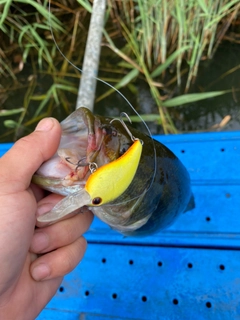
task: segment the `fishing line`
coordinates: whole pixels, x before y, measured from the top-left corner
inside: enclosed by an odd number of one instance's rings
[[[148,133],[150,138],[151,138],[154,152],[154,171],[152,180],[149,186],[145,192],[147,192],[151,187],[153,183],[156,173],[157,166],[156,163],[157,162],[156,158],[157,158],[156,154],[156,150],[151,132],[149,128],[146,123],[141,116],[126,97],[117,89],[114,86],[107,82],[99,78],[94,76],[95,79],[108,86],[119,94],[125,101],[140,119],[144,125]],[[82,69],[73,64],[63,53],[59,47],[54,35],[52,26],[51,17],[51,0],[49,0],[49,4],[48,8],[49,13],[48,17],[49,17],[48,21],[51,34],[53,41],[56,46],[57,49],[64,59],[72,66],[83,74],[84,73]],[[130,200],[128,201],[130,201],[134,199],[134,198]]]

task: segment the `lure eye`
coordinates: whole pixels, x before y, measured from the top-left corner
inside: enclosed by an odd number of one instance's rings
[[[97,205],[101,204],[102,200],[100,197],[97,197],[93,199],[92,202],[93,205]]]

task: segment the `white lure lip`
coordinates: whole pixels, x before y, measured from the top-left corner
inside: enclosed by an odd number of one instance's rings
[[[51,224],[61,220],[75,211],[83,207],[84,206],[89,206],[91,203],[91,198],[87,191],[83,188],[82,190],[67,196],[57,203],[52,209],[52,210],[42,215],[37,217],[37,221],[41,223],[47,224]]]

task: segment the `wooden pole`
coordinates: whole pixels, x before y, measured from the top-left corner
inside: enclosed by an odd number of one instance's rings
[[[79,88],[77,101],[76,105],[76,109],[83,106],[93,111],[94,107],[94,103],[97,77],[98,73],[98,69],[101,47],[102,31],[104,23],[105,12],[106,6],[106,0],[94,0],[93,5],[91,19],[89,29],[88,37],[85,51],[82,71],[82,75]]]

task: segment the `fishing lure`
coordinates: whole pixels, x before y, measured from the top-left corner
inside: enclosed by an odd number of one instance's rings
[[[107,203],[113,200],[118,198],[128,187],[132,181],[134,177],[138,167],[141,155],[142,149],[142,145],[140,140],[136,140],[133,144],[126,152],[126,153],[116,160],[99,168],[95,172],[91,174],[86,183],[85,188],[91,197],[92,203],[87,205],[102,205]]]

